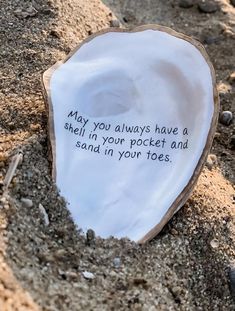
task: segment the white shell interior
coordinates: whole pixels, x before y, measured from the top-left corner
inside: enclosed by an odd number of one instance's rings
[[[188,42],[164,32],[151,29],[132,33],[118,32],[109,32],[98,36],[81,46],[70,59],[55,70],[50,81],[51,96],[54,114],[54,123],[56,143],[56,183],[68,203],[68,207],[74,220],[84,231],[91,228],[101,237],[128,237],[136,242],[161,221],[172,204],[187,185],[203,152],[210,127],[214,109],[212,76],[208,64],[198,49]],[[146,145],[150,138],[161,141],[165,138],[165,144],[157,147],[130,145],[131,138],[133,144],[139,139],[145,140]],[[156,125],[160,128],[178,128],[178,135],[155,133]],[[78,141],[96,146],[100,153],[75,147]],[[132,133],[114,131],[117,125],[124,126],[134,126],[139,132]],[[188,139],[187,149],[172,149],[170,144],[174,141],[186,143]],[[138,158],[123,157],[119,161],[120,152],[141,152]],[[125,140],[120,144],[104,143],[106,136]],[[109,130],[95,130],[94,122],[110,126]],[[147,151],[158,155],[147,160]],[[105,154],[105,149],[113,149],[113,156]],[[88,138],[90,134],[97,134],[96,140]],[[79,136],[81,128],[86,130],[84,136]],[[182,133],[186,127],[188,135]],[[161,153],[164,157],[157,158]],[[71,131],[77,128],[76,133]],[[72,110],[72,115],[67,117]]]

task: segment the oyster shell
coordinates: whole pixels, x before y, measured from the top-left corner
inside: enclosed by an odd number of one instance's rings
[[[48,103],[50,140],[52,148],[53,176],[59,189],[68,202],[68,207],[74,220],[84,231],[91,228],[101,237],[113,236],[118,238],[125,237],[143,243],[154,237],[172,216],[186,201],[199,175],[211,145],[218,115],[218,98],[215,86],[215,77],[213,68],[203,47],[196,41],[171,29],[155,25],[146,25],[132,30],[112,29],[100,32],[88,38],[63,62],[58,63],[44,73],[43,78]]]

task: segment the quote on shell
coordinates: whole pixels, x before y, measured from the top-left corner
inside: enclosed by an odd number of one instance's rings
[[[127,159],[145,159],[150,161],[165,162],[172,162],[172,152],[175,150],[185,150],[189,148],[189,138],[188,140],[189,130],[187,127],[184,128],[164,126],[157,123],[153,125],[129,125],[124,122],[119,124],[114,124],[96,121],[83,116],[77,111],[69,111],[63,128],[71,135],[75,135],[77,138],[75,145],[77,149],[104,155],[108,157],[112,157],[120,161]]]

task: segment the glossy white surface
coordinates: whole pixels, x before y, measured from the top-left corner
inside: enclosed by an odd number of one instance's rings
[[[50,83],[55,125],[57,185],[68,202],[68,207],[75,221],[84,231],[91,228],[102,237],[127,237],[136,241],[140,239],[162,219],[169,208],[188,183],[204,149],[214,110],[212,78],[209,67],[199,50],[188,42],[163,32],[154,30],[146,30],[141,32],[131,33],[110,32],[96,37],[84,45],[64,64],[53,73]],[[166,141],[163,147],[130,147],[130,139],[150,139],[161,140],[165,137]],[[124,124],[128,126],[141,126],[140,133],[118,133],[114,131],[116,126]],[[100,154],[76,147],[77,141],[92,143],[96,146],[100,145]],[[156,124],[160,127],[178,128],[179,135],[167,135],[154,133]],[[147,160],[148,150],[157,154],[169,155],[170,161]],[[188,140],[188,149],[174,150],[169,146],[173,140],[184,141]],[[126,150],[142,152],[138,159],[124,158],[119,159],[120,153]],[[125,139],[121,145],[102,144],[106,136]],[[81,137],[65,129],[65,123],[71,124],[73,128],[85,129],[85,136]],[[94,121],[111,125],[108,131],[94,131]],[[113,149],[115,156],[111,157],[104,154],[106,146]],[[97,133],[97,141],[86,139],[90,133]],[[77,120],[73,117],[67,117],[71,111],[77,112]],[[182,135],[183,128],[188,128],[188,135]],[[151,133],[146,133],[148,125]]]

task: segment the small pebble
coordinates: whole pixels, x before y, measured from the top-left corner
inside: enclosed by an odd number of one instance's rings
[[[218,240],[214,239],[212,240],[211,240],[210,244],[213,249],[218,248],[219,247],[219,243]]]
[[[203,0],[198,3],[198,8],[201,12],[206,13],[212,13],[216,12],[219,8],[218,3],[214,2],[216,1],[210,0]]]
[[[1,223],[0,221],[0,229],[4,230],[5,229],[7,228],[7,223],[3,222],[5,223]]]
[[[17,16],[19,18],[24,19],[29,17],[33,17],[37,15],[38,13],[38,11],[32,6],[31,6],[24,10],[22,9],[16,9],[14,12],[15,16]]]
[[[180,0],[179,3],[179,7],[184,8],[189,8],[193,6],[194,5],[194,1],[192,0]]]
[[[95,277],[93,273],[87,271],[83,271],[85,272],[82,272],[84,278],[87,279],[94,279]]]
[[[61,275],[65,275],[65,272],[63,271],[64,270],[58,269],[58,274]]]
[[[177,296],[178,297],[182,296],[183,292],[183,288],[180,286],[173,286],[171,289],[174,294],[174,295],[177,300]]]
[[[177,230],[173,228],[171,229],[171,233],[174,237],[175,236],[179,234]]]
[[[58,250],[54,252],[54,257],[58,259],[62,260],[66,257],[67,253],[68,252],[64,249],[58,249]]]
[[[209,154],[206,161],[206,165],[210,171],[211,169],[212,171],[212,168],[216,166],[218,162],[217,159],[216,155],[212,154]]]
[[[5,204],[4,207],[5,210],[9,210],[9,206],[10,208],[9,204]]]
[[[21,198],[21,201],[25,207],[29,208],[33,206],[33,203],[31,199],[25,198]]]
[[[78,276],[76,272],[72,271],[68,271],[67,270],[66,275],[69,279],[77,279]]]
[[[119,257],[115,257],[113,261],[113,263],[115,267],[115,268],[119,268],[121,264],[121,261]]]
[[[7,202],[6,196],[5,198],[4,196],[0,198],[0,202],[4,204],[8,203]]]
[[[230,111],[223,111],[220,116],[220,123],[227,126],[231,124],[233,117],[232,112]]]
[[[116,277],[117,275],[118,274],[114,271],[111,271],[109,275],[112,277]]]
[[[112,27],[119,28],[120,27],[120,23],[119,20],[111,20],[110,23],[111,28]]]
[[[231,85],[227,83],[220,82],[217,86],[217,89],[220,95],[229,93],[231,90]]]
[[[234,38],[234,32],[231,27],[227,27],[223,32],[224,35],[229,38]]]
[[[49,218],[47,213],[45,209],[41,203],[39,205],[39,209],[42,214],[43,214],[44,220],[45,225],[48,226],[49,224]]]

